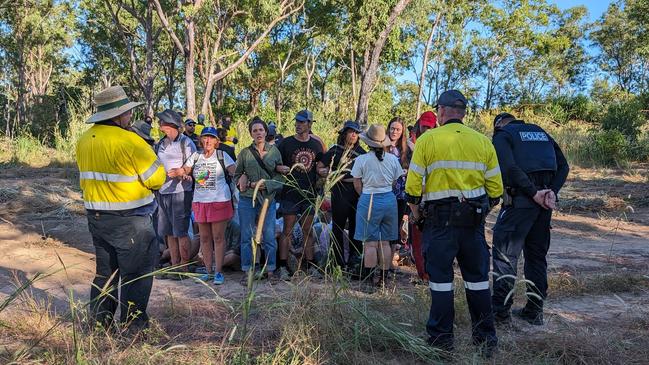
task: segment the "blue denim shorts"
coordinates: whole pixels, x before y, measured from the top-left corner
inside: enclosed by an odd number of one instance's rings
[[[361,195],[357,206],[356,217],[356,226],[354,238],[363,242],[372,241],[389,241],[398,239],[398,223],[397,202],[394,193],[392,191],[384,193],[374,193],[370,194],[364,193]],[[370,200],[371,202],[371,213],[370,210]]]
[[[159,236],[187,237],[190,224],[193,191],[182,192],[169,194],[156,194],[159,206],[158,213],[158,224],[157,228]]]

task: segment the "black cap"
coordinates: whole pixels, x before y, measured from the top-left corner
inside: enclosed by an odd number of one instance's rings
[[[170,109],[167,109],[162,112],[156,114],[156,116],[161,122],[173,125],[179,128],[182,126],[182,118],[180,114],[175,111]]]
[[[494,126],[503,120],[508,119],[517,119],[512,114],[505,112],[498,114],[494,119]]]
[[[447,90],[442,93],[438,98],[436,107],[439,106],[445,106],[464,109],[467,105],[467,100],[461,92],[457,90]]]

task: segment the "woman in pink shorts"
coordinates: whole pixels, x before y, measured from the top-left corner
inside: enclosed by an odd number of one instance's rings
[[[230,189],[230,179],[235,170],[235,164],[230,156],[217,148],[220,142],[218,138],[216,129],[212,127],[205,127],[201,133],[201,141],[204,149],[202,153],[196,152],[189,157],[183,167],[186,174],[191,174],[195,182],[195,186],[192,207],[195,216],[195,220],[199,226],[201,249],[207,273],[200,277],[203,281],[213,280],[213,283],[218,285],[223,284],[224,280],[222,269],[225,247],[225,230],[228,222],[233,216],[232,193]]]

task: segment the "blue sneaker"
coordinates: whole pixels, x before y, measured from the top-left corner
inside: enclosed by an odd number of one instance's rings
[[[224,277],[222,273],[219,272],[215,274],[214,277],[213,283],[217,285],[220,285],[224,283]]]
[[[213,278],[213,275],[208,273],[204,274],[199,276],[199,280],[207,282]]]

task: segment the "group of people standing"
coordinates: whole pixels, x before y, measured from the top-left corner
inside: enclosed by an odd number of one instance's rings
[[[295,133],[276,144],[268,124],[256,116],[248,124],[252,145],[241,148],[236,160],[225,144],[237,143],[228,123],[221,131],[209,126],[202,128],[199,138],[192,138],[195,122],[186,119],[184,135],[181,115],[169,109],[157,114],[164,137],[152,148],[143,134],[128,131],[132,109],[140,104],[130,102],[121,87],[113,87],[96,94],[97,112],[87,121],[95,124],[81,137],[76,151],[89,226],[97,252],[97,269],[92,295],[98,320],[108,324],[118,304],[122,302],[122,321],[132,320],[129,314],[138,309],[137,323],[147,324],[146,309],[152,279],[130,280],[153,270],[155,233],[150,217],[157,210],[157,233],[166,238],[173,264],[181,268],[190,261],[188,234],[191,211],[199,228],[202,255],[206,271],[200,278],[222,284],[225,279],[222,272],[226,226],[235,218],[240,226],[240,254],[242,271],[255,270],[252,240],[254,228],[261,223],[263,258],[260,274],[271,280],[290,280],[288,262],[295,225],[299,223],[304,241],[303,257],[308,275],[319,276],[323,269],[315,262],[313,227],[318,197],[323,195],[321,178],[331,180],[332,262],[344,270],[362,264],[361,276],[379,284],[390,268],[396,245],[408,241],[408,230],[418,231],[421,245],[412,245],[421,276],[428,279],[432,300],[427,328],[430,344],[446,351],[453,350],[453,262],[457,259],[462,275],[473,326],[473,340],[490,356],[497,344],[494,322],[509,322],[513,281],[518,257],[523,250],[526,258],[525,274],[528,279],[528,305],[516,314],[533,324],[543,323],[542,310],[547,288],[547,264],[545,260],[550,240],[549,223],[558,193],[568,174],[568,165],[557,144],[539,127],[504,113],[497,116],[493,141],[462,123],[468,102],[457,89],[440,94],[435,112],[424,112],[412,128],[399,118],[394,118],[385,126],[373,123],[365,132],[357,122],[347,120],[338,131],[336,143],[328,149],[312,132],[313,114],[306,109],[295,114]],[[504,204],[494,228],[493,272],[506,278],[495,282],[492,297],[488,275],[492,263],[484,232],[486,215],[504,197]],[[123,284],[121,296],[102,297],[96,288],[115,287],[120,276]],[[275,234],[275,217],[283,217],[283,228],[278,241]],[[264,200],[269,202],[265,217],[260,217]]]

